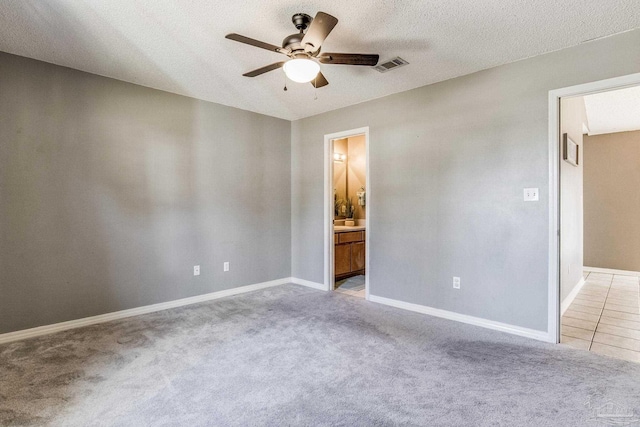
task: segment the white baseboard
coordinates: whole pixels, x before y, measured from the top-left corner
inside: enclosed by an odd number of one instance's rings
[[[555,340],[551,340],[547,331],[540,331],[489,320],[430,307],[391,299],[373,295],[369,295],[369,301],[370,301],[403,309],[446,319],[482,327],[503,332],[547,342],[555,342]]]
[[[150,305],[79,319],[48,325],[2,334],[0,334],[0,344],[39,336],[81,327],[159,311],[188,305],[217,299],[270,287],[286,284],[292,282],[291,278],[287,278],[279,279],[210,293],[176,300]]]
[[[583,276],[578,283],[573,289],[567,297],[562,301],[561,306],[561,316],[564,315],[564,314],[578,294],[586,282]]]
[[[327,292],[327,287],[323,284],[293,277],[288,277],[281,279],[259,283],[166,302],[79,319],[7,333],[0,335],[0,344],[21,340],[96,324],[188,305],[208,301],[288,283],[292,283]],[[369,294],[370,301],[416,312],[496,330],[543,341],[549,341],[547,332],[538,331],[448,311],[411,303],[390,299]]]
[[[289,282],[296,284],[308,287],[315,289],[324,291],[328,291],[327,286],[324,285],[324,284],[301,279],[295,277],[291,277]]]
[[[640,277],[640,272],[635,271],[621,270],[604,268],[590,267],[584,266],[583,270],[596,273],[614,274],[619,275],[624,275],[629,276]]]

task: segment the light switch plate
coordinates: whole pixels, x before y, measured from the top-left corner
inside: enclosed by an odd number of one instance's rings
[[[539,189],[537,188],[525,188],[524,191],[524,201],[539,201]]]
[[[198,265],[194,266],[193,273],[194,276],[199,276],[200,274],[200,267],[201,266]]]
[[[230,263],[228,262],[224,262],[223,265],[223,270],[224,272],[228,272],[230,269]]]

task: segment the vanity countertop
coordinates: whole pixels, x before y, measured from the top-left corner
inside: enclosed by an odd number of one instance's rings
[[[334,231],[337,233],[343,232],[360,231],[365,231],[365,226],[334,226]]]

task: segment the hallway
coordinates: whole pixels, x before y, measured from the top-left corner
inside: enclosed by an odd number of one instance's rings
[[[617,358],[640,363],[640,284],[639,277],[590,272],[585,271],[585,283],[575,299],[562,317],[561,328],[561,343],[574,347]]]

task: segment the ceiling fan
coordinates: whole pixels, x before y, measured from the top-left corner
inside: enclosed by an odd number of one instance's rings
[[[320,63],[325,64],[375,66],[380,58],[378,54],[324,53],[320,53],[323,42],[339,21],[338,19],[324,12],[318,12],[314,18],[306,14],[300,13],[293,15],[292,21],[299,33],[295,33],[286,37],[283,41],[281,47],[233,33],[226,35],[226,38],[232,40],[286,55],[291,59],[274,63],[243,74],[247,77],[254,77],[282,67],[287,77],[295,82],[304,83],[310,82],[316,88],[326,86],[328,82],[320,70]]]

